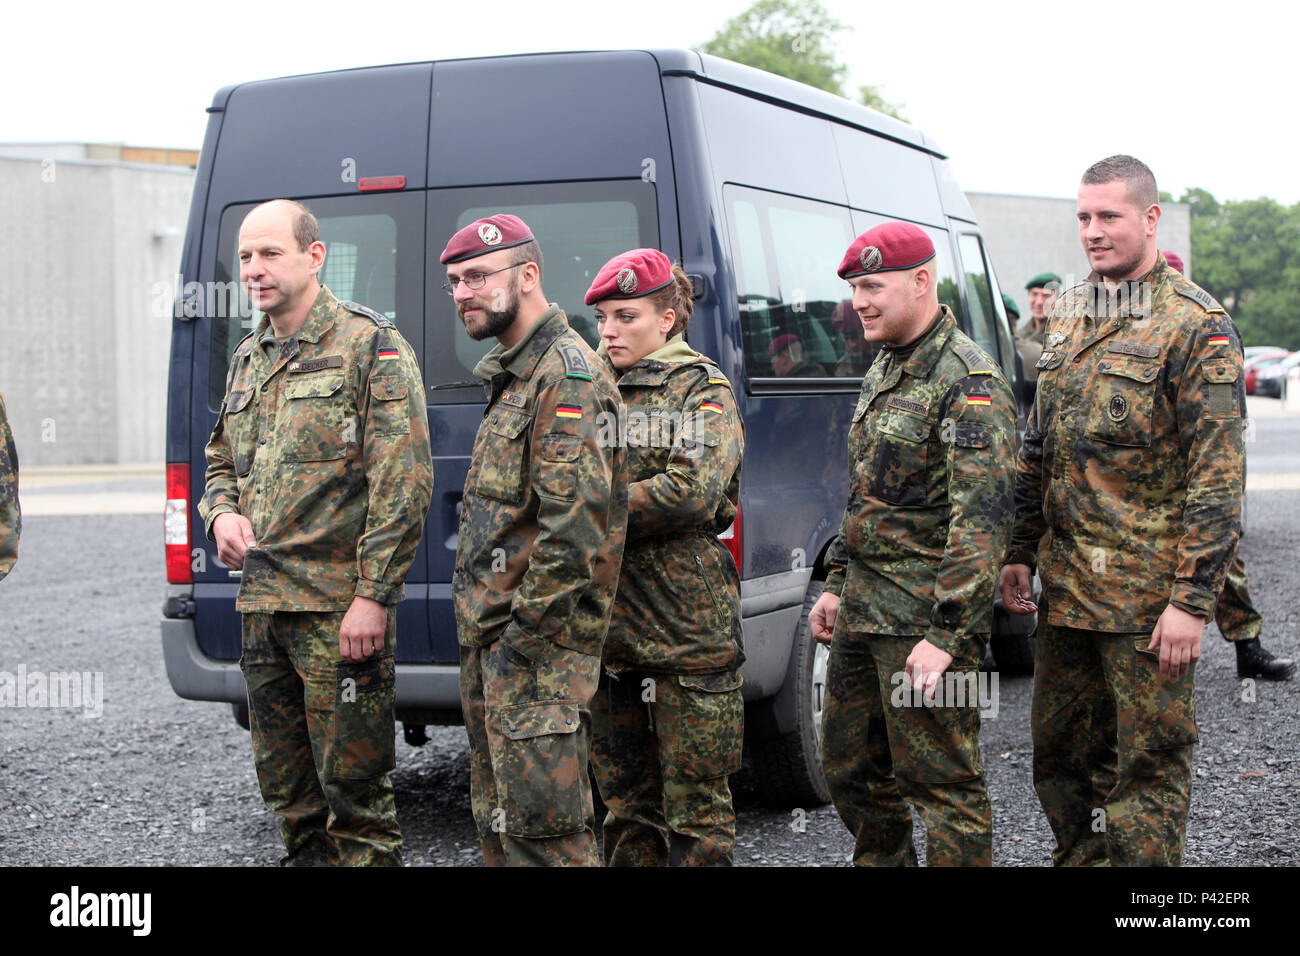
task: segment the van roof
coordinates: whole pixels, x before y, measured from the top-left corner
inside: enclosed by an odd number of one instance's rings
[[[691,76],[708,83],[785,105],[800,111],[863,129],[946,159],[946,155],[937,144],[915,127],[879,112],[830,93],[778,75],[690,49],[654,49],[650,50],[580,51],[554,51],[503,56],[471,57],[358,67],[295,76],[312,76],[351,71],[355,69],[383,69],[387,67],[443,62],[487,61],[528,57],[590,53],[644,53],[656,59],[662,75]],[[290,77],[279,77],[231,84],[217,91],[207,112],[223,111],[229,98],[237,88],[255,83],[272,82]]]

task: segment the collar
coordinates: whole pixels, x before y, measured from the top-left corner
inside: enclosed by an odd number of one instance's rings
[[[550,303],[547,309],[524,334],[520,341],[509,349],[505,349],[499,342],[476,364],[472,374],[490,383],[496,375],[504,371],[524,380],[530,378],[540,359],[557,337],[569,328],[565,314],[556,303]]]
[[[940,359],[949,339],[957,327],[955,317],[949,306],[941,304],[939,313],[928,329],[914,344],[911,353],[902,366],[902,371],[916,378],[926,378]],[[882,347],[882,352],[888,351]]]
[[[284,345],[296,340],[300,342],[318,343],[321,337],[333,327],[341,303],[323,283],[304,323],[299,329],[284,340]],[[268,335],[274,340],[274,333],[271,327],[269,317],[264,313],[256,327],[256,341],[264,343]]]

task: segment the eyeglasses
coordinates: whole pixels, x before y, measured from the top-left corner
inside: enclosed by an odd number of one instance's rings
[[[494,271],[485,273],[481,272],[475,272],[458,278],[455,282],[445,281],[441,283],[441,288],[450,296],[454,296],[457,286],[463,282],[470,290],[477,290],[483,288],[489,276],[526,264],[528,262],[519,262]]]

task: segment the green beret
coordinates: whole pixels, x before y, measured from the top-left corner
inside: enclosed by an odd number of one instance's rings
[[[1053,283],[1055,284],[1054,288],[1059,288],[1062,281],[1060,277],[1054,273],[1048,272],[1044,272],[1034,276],[1029,280],[1025,287],[1027,290],[1038,287],[1047,288]]]
[[[1022,315],[1014,299],[1010,297],[1008,293],[1002,292],[1002,298],[1006,311],[1018,318]]]

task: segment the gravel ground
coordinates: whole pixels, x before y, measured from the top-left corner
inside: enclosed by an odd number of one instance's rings
[[[98,718],[73,709],[0,709],[0,862],[9,865],[272,865],[279,855],[278,827],[259,798],[247,736],[232,720],[228,705],[182,701],[171,692],[162,663],[158,625],[163,575],[160,517],[136,515],[31,518],[25,523],[20,562],[0,588],[0,670],[102,672],[104,709]],[[1300,845],[1294,825],[1300,814],[1300,683],[1257,684],[1252,697],[1236,678],[1234,652],[1211,626],[1197,678],[1200,736],[1185,865],[1297,865]],[[481,858],[469,813],[467,740],[463,728],[430,727],[431,744],[412,749],[398,736],[397,797],[408,865],[479,865]],[[1047,865],[1052,841],[1032,788],[1028,719],[1031,679],[1000,680],[999,714],[985,723],[981,742],[995,816],[995,864]],[[1290,657],[1300,656],[1294,595],[1300,590],[1300,482],[1294,488],[1250,492],[1250,525],[1243,546],[1254,596],[1266,619],[1265,645]],[[740,804],[736,860],[739,865],[846,865],[852,843],[832,808],[770,808],[750,802]],[[1294,449],[1300,446],[1300,420],[1261,421],[1251,452],[1252,474],[1271,476],[1273,488],[1296,475]]]

